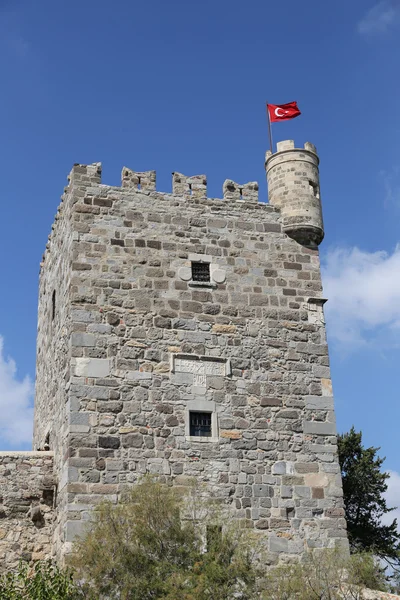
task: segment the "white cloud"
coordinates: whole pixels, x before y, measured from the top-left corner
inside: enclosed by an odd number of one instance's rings
[[[357,27],[359,33],[364,35],[381,34],[385,33],[395,24],[399,22],[400,18],[400,0],[382,0],[370,8],[360,21]]]
[[[400,532],[400,474],[395,471],[388,471],[390,475],[390,479],[387,480],[388,485],[388,489],[384,496],[386,500],[388,508],[392,508],[396,507],[396,509],[388,513],[382,517],[382,522],[386,525],[391,524],[395,518],[397,519],[398,529]]]
[[[0,335],[0,443],[7,444],[8,447],[17,447],[31,442],[32,436],[32,430],[33,412],[32,403],[33,385],[29,377],[19,380],[17,375],[15,362],[10,358],[6,358],[3,353],[3,339]]]
[[[383,251],[371,252],[361,251],[357,247],[329,249],[323,261],[322,266],[324,293],[329,300],[326,306],[326,317],[330,338],[349,347],[353,346],[373,344],[377,348],[400,346],[399,336],[400,324],[400,244],[391,254]]]

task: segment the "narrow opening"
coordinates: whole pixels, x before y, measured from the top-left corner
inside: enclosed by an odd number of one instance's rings
[[[210,263],[204,262],[192,262],[192,281],[203,282],[210,282]]]
[[[54,489],[46,489],[44,490],[43,491],[43,502],[48,506],[53,507],[54,505]]]
[[[239,188],[239,192],[240,200],[241,200],[243,199],[242,188]]]
[[[211,424],[212,412],[190,412],[190,436],[199,437],[211,437]]]
[[[50,433],[46,433],[48,434],[46,435],[43,449],[46,451],[50,450]]]
[[[287,508],[286,511],[287,519],[290,519],[295,517],[295,509],[293,508]]]
[[[55,318],[56,306],[56,292],[57,291],[53,290],[52,297],[52,320],[53,322]]]
[[[190,183],[188,185],[189,189],[189,193],[191,196],[193,192],[192,188],[192,184]]]
[[[318,198],[319,198],[319,188],[318,184],[317,184],[311,180],[309,180],[309,184],[312,189],[313,193],[314,196]]]
[[[207,552],[218,551],[222,541],[222,526],[218,525],[207,525],[206,530],[206,542]]]
[[[142,178],[138,177],[138,181],[137,188],[139,191],[141,188],[141,179]]]

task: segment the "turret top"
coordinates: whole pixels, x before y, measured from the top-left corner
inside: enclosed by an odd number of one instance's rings
[[[297,152],[304,152],[311,153],[316,156],[318,163],[319,161],[316,146],[309,142],[305,142],[304,147],[302,148],[296,148],[294,140],[284,140],[277,143],[277,149],[274,153],[270,150],[267,151],[265,157],[265,162],[266,164],[271,157],[275,157],[279,154],[296,151]]]

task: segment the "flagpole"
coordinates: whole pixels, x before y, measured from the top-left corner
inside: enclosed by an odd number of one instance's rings
[[[266,107],[268,126],[269,137],[270,147],[271,153],[273,153],[273,145],[272,134],[270,118],[268,106],[268,103],[266,103]]]

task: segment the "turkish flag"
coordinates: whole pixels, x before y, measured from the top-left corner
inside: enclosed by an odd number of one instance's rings
[[[295,101],[280,105],[266,104],[269,112],[270,122],[275,122],[287,120],[294,118],[300,115],[301,113],[297,106],[297,102]]]

